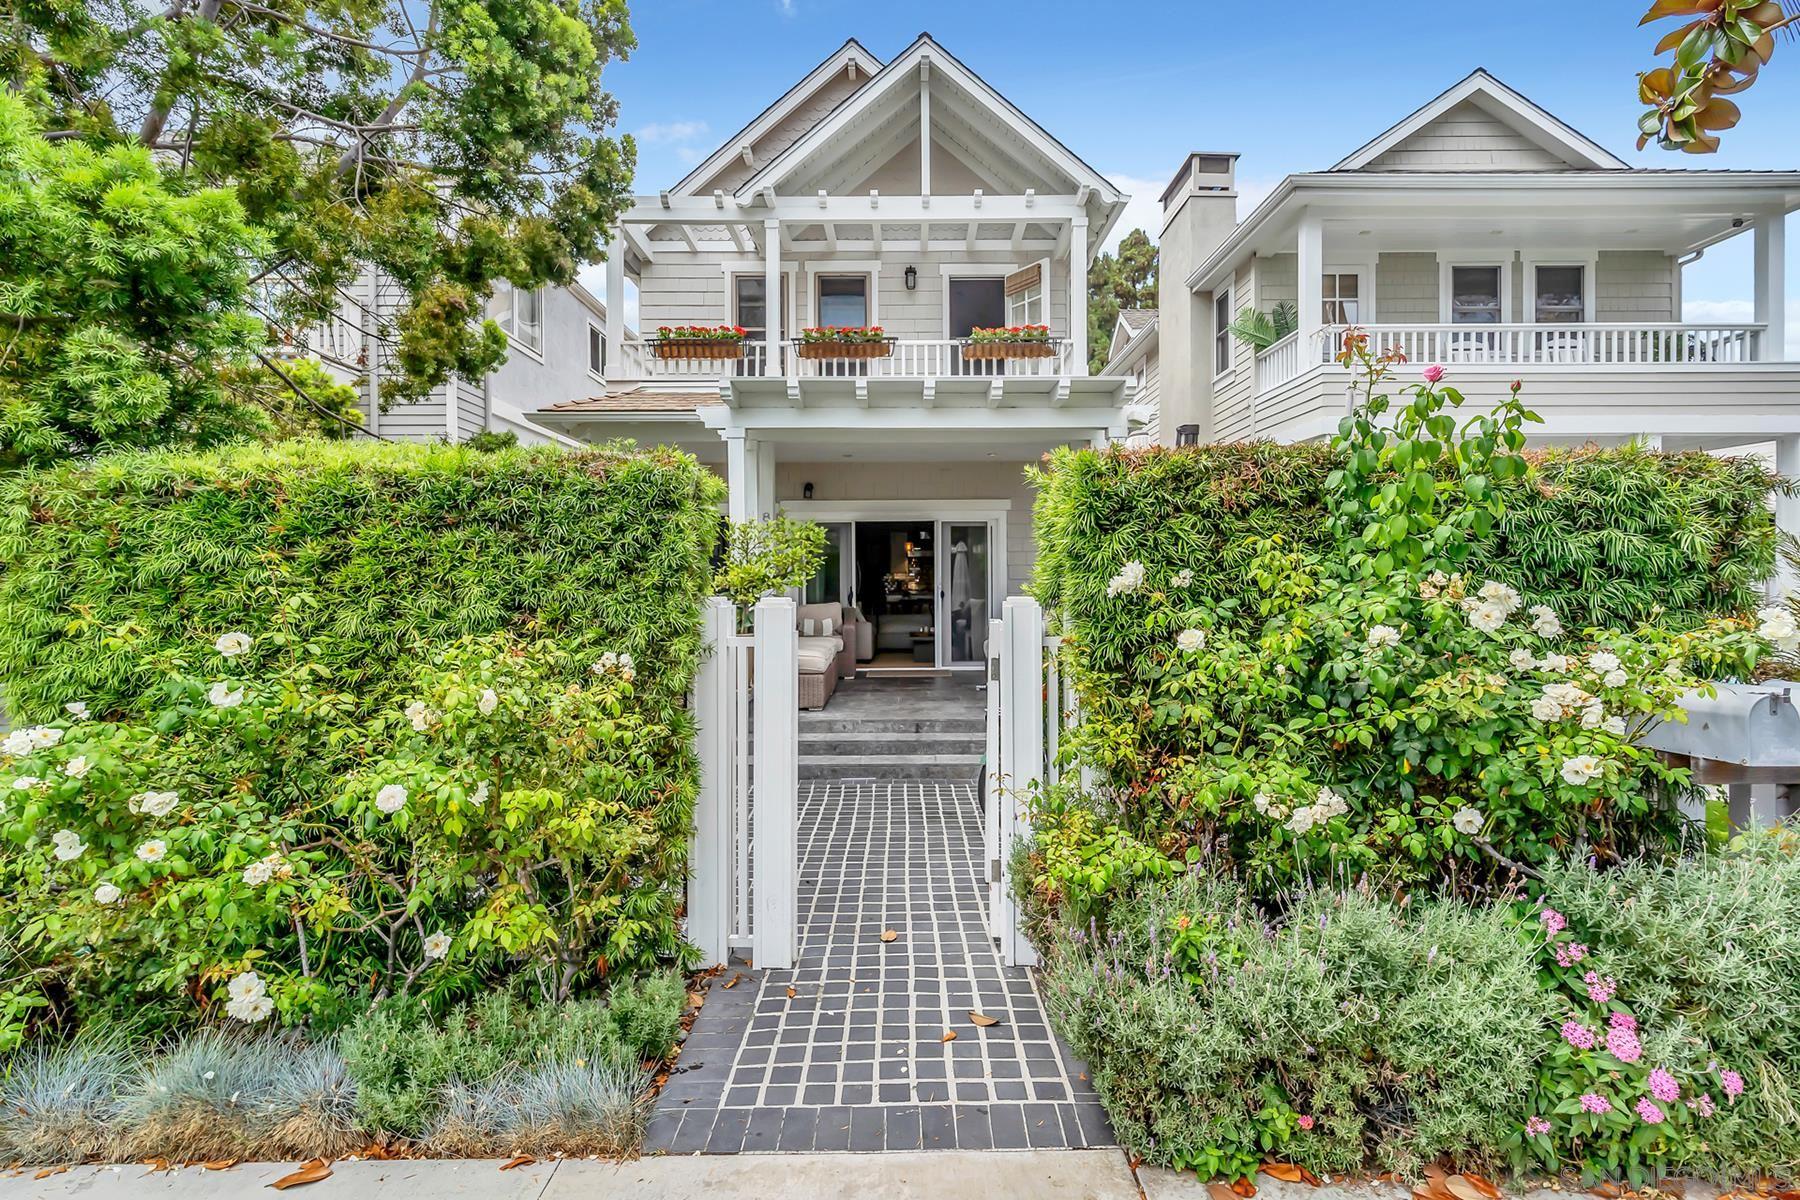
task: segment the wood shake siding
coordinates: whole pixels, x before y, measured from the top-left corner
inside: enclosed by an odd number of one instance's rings
[[[1428,252],[1391,252],[1378,255],[1376,267],[1375,293],[1376,319],[1378,323],[1434,323],[1440,320],[1438,263],[1435,254]]]
[[[732,193],[770,161],[791,146],[853,93],[866,83],[870,76],[860,73],[853,83],[845,72],[821,85],[813,95],[782,122],[766,131],[752,146],[753,165],[745,165],[741,157],[734,158],[695,190],[695,194],[706,195],[716,188]]]
[[[1252,414],[1252,382],[1254,370],[1254,351],[1228,335],[1227,344],[1231,367],[1229,371],[1215,375],[1213,382],[1213,440],[1222,442],[1239,441],[1254,437]],[[1261,260],[1253,258],[1238,268],[1234,278],[1232,305],[1234,314],[1255,303],[1257,280]]]
[[[1455,106],[1375,159],[1365,170],[1378,171],[1517,170],[1568,170],[1569,164],[1484,111],[1473,102],[1467,101]]]
[[[1677,265],[1672,257],[1658,251],[1635,251],[1601,251],[1598,256],[1595,301],[1595,319],[1600,322],[1659,322],[1680,320],[1675,306]]]

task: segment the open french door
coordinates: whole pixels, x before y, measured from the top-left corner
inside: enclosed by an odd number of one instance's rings
[[[939,667],[984,669],[987,661],[988,622],[994,614],[995,574],[999,550],[994,544],[994,527],[991,521],[966,521],[939,520],[937,530],[936,579],[938,584],[936,619]]]

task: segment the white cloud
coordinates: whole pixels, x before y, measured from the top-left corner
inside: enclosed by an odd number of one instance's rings
[[[685,143],[708,132],[707,122],[694,120],[648,123],[635,131],[635,138],[646,143]]]
[[[1746,299],[1684,299],[1681,318],[1686,322],[1702,324],[1751,324],[1755,319],[1753,301]],[[1786,358],[1791,360],[1800,357],[1800,313],[1790,308],[1786,319],[1785,340]]]
[[[784,16],[793,16],[795,13],[795,0],[778,0],[778,5],[779,9]]]

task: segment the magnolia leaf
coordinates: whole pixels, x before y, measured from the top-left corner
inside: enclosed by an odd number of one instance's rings
[[[940,1043],[946,1043],[957,1039],[957,1033],[953,1030],[949,1030],[944,1033],[940,1039]]]
[[[1656,45],[1653,54],[1659,56],[1675,49],[1688,34],[1697,26],[1705,22],[1703,18],[1687,25],[1681,26],[1665,35]]]
[[[1696,121],[1699,128],[1703,130],[1720,130],[1732,128],[1737,124],[1741,116],[1741,112],[1737,105],[1728,99],[1715,97],[1697,114]]]
[[[1671,16],[1684,15],[1696,15],[1709,12],[1718,7],[1722,0],[1656,0],[1640,20],[1640,26]]]
[[[333,1173],[325,1160],[316,1157],[291,1173],[266,1186],[279,1190],[315,1183],[330,1177]]]
[[[899,935],[897,931],[892,929],[885,929],[880,935],[880,940],[885,943],[891,943],[898,939]]]
[[[1461,1177],[1476,1188],[1489,1200],[1500,1200],[1501,1193],[1497,1186],[1483,1176],[1470,1172],[1464,1172]]]
[[[533,1156],[521,1154],[500,1165],[498,1169],[504,1171],[534,1164],[537,1160]]]
[[[989,1027],[999,1024],[999,1019],[976,1010],[969,1010],[968,1017],[973,1024],[980,1027]]]
[[[33,1176],[34,1180],[41,1180],[56,1175],[65,1173],[70,1169],[69,1165],[65,1164],[54,1167],[40,1169]]]
[[[209,1161],[202,1163],[203,1169],[211,1171],[227,1170],[237,1164],[237,1158],[226,1159]]]
[[[1249,1200],[1257,1194],[1257,1187],[1250,1179],[1240,1179],[1232,1181],[1229,1189],[1242,1200]]]
[[[1461,1175],[1453,1175],[1446,1178],[1443,1186],[1458,1200],[1490,1200],[1482,1191]]]
[[[790,999],[796,998],[797,992],[793,986],[788,986],[786,990],[787,997]]]
[[[1215,1181],[1208,1184],[1207,1188],[1210,1200],[1237,1200],[1237,1195],[1232,1186],[1223,1182]]]

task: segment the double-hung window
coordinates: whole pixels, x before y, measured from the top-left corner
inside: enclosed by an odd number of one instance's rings
[[[1541,324],[1557,324],[1580,323],[1586,319],[1586,268],[1582,265],[1539,265],[1534,270],[1534,320]]]
[[[1503,321],[1502,268],[1497,265],[1455,265],[1450,267],[1450,295],[1449,316],[1451,324],[1497,324]]]
[[[1353,325],[1361,322],[1360,295],[1360,276],[1354,272],[1328,272],[1323,275],[1321,292],[1323,304],[1322,321],[1328,325]]]
[[[605,371],[605,339],[603,330],[591,321],[588,325],[588,371],[597,378],[604,377]]]
[[[1231,368],[1231,336],[1229,329],[1232,321],[1231,294],[1228,288],[1214,294],[1214,374],[1222,374]]]
[[[1046,325],[1042,264],[1034,264],[1007,276],[1005,283],[1007,315],[1007,325]]]
[[[869,278],[865,275],[820,275],[817,281],[818,294],[817,299],[818,324],[825,327],[861,328],[869,325]]]
[[[510,309],[503,314],[502,325],[512,343],[541,356],[543,348],[543,327],[544,293],[542,287],[530,289],[512,288]]]

